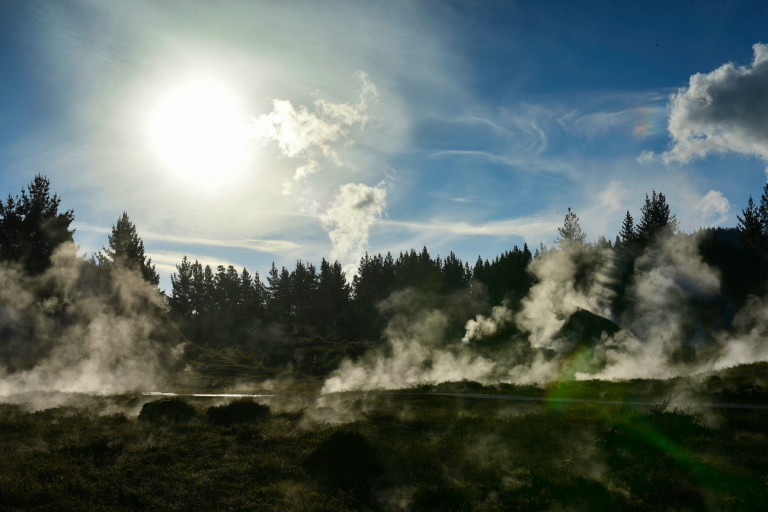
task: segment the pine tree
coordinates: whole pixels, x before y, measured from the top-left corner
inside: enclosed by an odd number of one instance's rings
[[[747,207],[742,210],[742,216],[737,215],[738,223],[737,228],[741,236],[742,242],[746,245],[755,247],[759,245],[763,235],[761,220],[761,212],[756,206],[750,194]]]
[[[135,225],[130,220],[125,210],[114,226],[108,238],[109,247],[102,247],[102,251],[96,254],[96,258],[101,266],[108,267],[117,266],[137,271],[148,282],[154,285],[159,284],[160,278],[151,262],[151,258],[147,258],[142,240],[137,233]]]
[[[448,291],[466,288],[469,282],[472,272],[468,272],[461,260],[456,257],[452,250],[443,262],[442,269],[442,281],[443,289]]]
[[[193,315],[193,267],[185,255],[181,263],[176,266],[177,272],[173,273],[171,277],[172,290],[169,302],[172,314],[180,318],[191,319]]]
[[[677,231],[678,223],[674,215],[670,215],[670,208],[663,193],[658,193],[654,190],[651,197],[646,194],[645,203],[641,209],[642,217],[636,231],[638,240],[645,243],[651,242],[658,237],[671,236]]]
[[[569,206],[568,211],[565,217],[563,227],[558,228],[559,237],[556,239],[555,243],[561,248],[576,246],[583,246],[586,236],[582,231],[579,224],[579,219]]]
[[[637,233],[635,229],[634,222],[633,218],[628,209],[626,215],[622,224],[622,228],[620,234],[620,240],[622,245],[628,246],[634,243],[637,239]]]
[[[50,195],[50,182],[45,176],[37,174],[27,188],[22,188],[21,195],[14,198],[9,195],[6,203],[0,202],[0,260],[13,261],[23,264],[28,273],[40,273],[50,266],[50,258],[57,247],[66,242],[73,242],[74,229],[68,229],[75,217],[72,209],[59,213],[60,198],[56,194]]]
[[[764,239],[768,239],[768,183],[766,183],[763,190],[761,197],[759,209],[759,219],[761,227],[761,231]]]
[[[266,291],[264,286],[261,282],[257,271],[253,276],[244,267],[240,276],[240,284],[241,288],[240,295],[241,298],[240,303],[240,318],[246,318],[250,317],[257,318],[263,318],[265,305]]]
[[[318,320],[325,329],[326,334],[330,334],[334,327],[335,320],[339,317],[347,306],[350,300],[350,287],[346,280],[345,274],[340,263],[336,261],[332,264],[323,258],[321,262],[318,283],[316,307]]]

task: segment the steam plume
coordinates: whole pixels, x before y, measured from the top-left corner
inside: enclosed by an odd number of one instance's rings
[[[468,379],[486,383],[505,381],[542,384],[564,378],[597,379],[663,378],[717,369],[731,365],[768,359],[768,309],[765,298],[752,297],[736,315],[727,331],[714,325],[703,312],[703,305],[718,300],[721,285],[719,272],[701,258],[698,235],[676,235],[650,246],[634,261],[633,277],[623,292],[624,306],[616,308],[615,301],[619,270],[615,251],[576,246],[543,254],[528,267],[537,282],[515,312],[507,303],[493,308],[489,315],[479,315],[465,322],[465,335],[460,339],[447,339],[446,326],[451,320],[448,310],[421,307],[403,291],[394,294],[382,304],[383,311],[396,311],[384,333],[388,349],[371,352],[357,363],[346,361],[325,383],[324,391],[402,387],[423,382]],[[488,336],[505,336],[508,340],[496,350],[492,361],[481,355],[481,341]],[[598,330],[586,336],[568,324],[577,312]]]
[[[423,307],[423,298],[411,289],[393,293],[380,307],[384,313],[392,315],[384,334],[387,344],[387,349],[370,352],[359,362],[343,361],[340,367],[324,384],[323,393],[354,390],[395,389],[434,381],[457,380],[465,378],[479,380],[490,374],[496,363],[471,353],[463,344],[446,342],[445,335],[448,319],[446,313],[430,307]]]
[[[323,224],[329,231],[329,237],[333,245],[331,258],[335,260],[350,263],[359,261],[367,245],[370,228],[383,214],[386,202],[386,189],[383,183],[373,187],[362,184],[349,183],[340,187],[333,204],[322,217]]]
[[[85,272],[86,262],[75,257],[73,247],[60,248],[53,256],[51,267],[41,275],[32,277],[26,275],[18,268],[6,263],[0,265],[0,275],[3,285],[0,295],[0,331],[3,341],[0,357],[0,396],[31,391],[62,391],[96,393],[112,393],[161,386],[166,382],[169,370],[179,362],[183,347],[178,336],[173,336],[159,314],[162,310],[161,295],[137,274],[118,268],[112,273],[103,293],[95,293],[88,283],[94,274]]]

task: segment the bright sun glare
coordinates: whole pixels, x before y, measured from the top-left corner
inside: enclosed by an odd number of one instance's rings
[[[247,162],[249,151],[249,131],[246,117],[236,95],[222,84],[205,80],[193,80],[170,89],[160,97],[151,112],[149,131],[150,141],[154,152],[166,168],[198,184],[215,184],[216,180],[229,177],[242,170]]]

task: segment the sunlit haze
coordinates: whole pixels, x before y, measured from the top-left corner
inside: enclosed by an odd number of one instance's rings
[[[607,4],[600,2],[326,2],[130,2],[77,0],[70,2],[3,2],[0,8],[0,153],[2,194],[16,193],[38,172],[49,177],[65,208],[74,210],[80,253],[91,254],[105,244],[108,231],[124,210],[134,221],[167,291],[171,274],[184,255],[210,265],[231,264],[264,274],[272,263],[291,268],[298,259],[318,264],[323,257],[337,259],[351,274],[363,254],[427,248],[433,256],[455,252],[464,262],[493,257],[517,245],[551,245],[569,207],[577,213],[589,241],[615,238],[627,209],[637,216],[646,193],[662,190],[685,233],[707,226],[736,226],[737,214],[765,183],[768,145],[761,99],[768,88],[767,8],[760,2],[683,3],[671,10],[665,2]]]
[[[207,80],[198,80],[174,85],[159,98],[149,111],[147,133],[153,150],[164,167],[181,178],[207,187],[219,180],[227,181],[227,176],[244,170],[247,160],[250,140],[248,120],[236,97],[223,85]]]

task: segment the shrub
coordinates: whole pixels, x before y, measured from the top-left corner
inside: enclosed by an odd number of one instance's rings
[[[207,409],[206,414],[209,421],[215,425],[226,426],[242,423],[257,423],[268,417],[270,413],[270,407],[255,402],[250,398],[245,398],[232,401],[227,404],[219,406],[213,406]]]
[[[350,490],[363,491],[371,486],[382,470],[376,450],[360,433],[346,431],[335,431],[328,437],[311,453],[307,465],[310,473],[320,482],[332,488],[338,488]]]
[[[196,417],[196,412],[194,408],[181,398],[168,398],[145,403],[139,415],[139,420],[146,421],[154,424],[161,425],[187,423]]]

